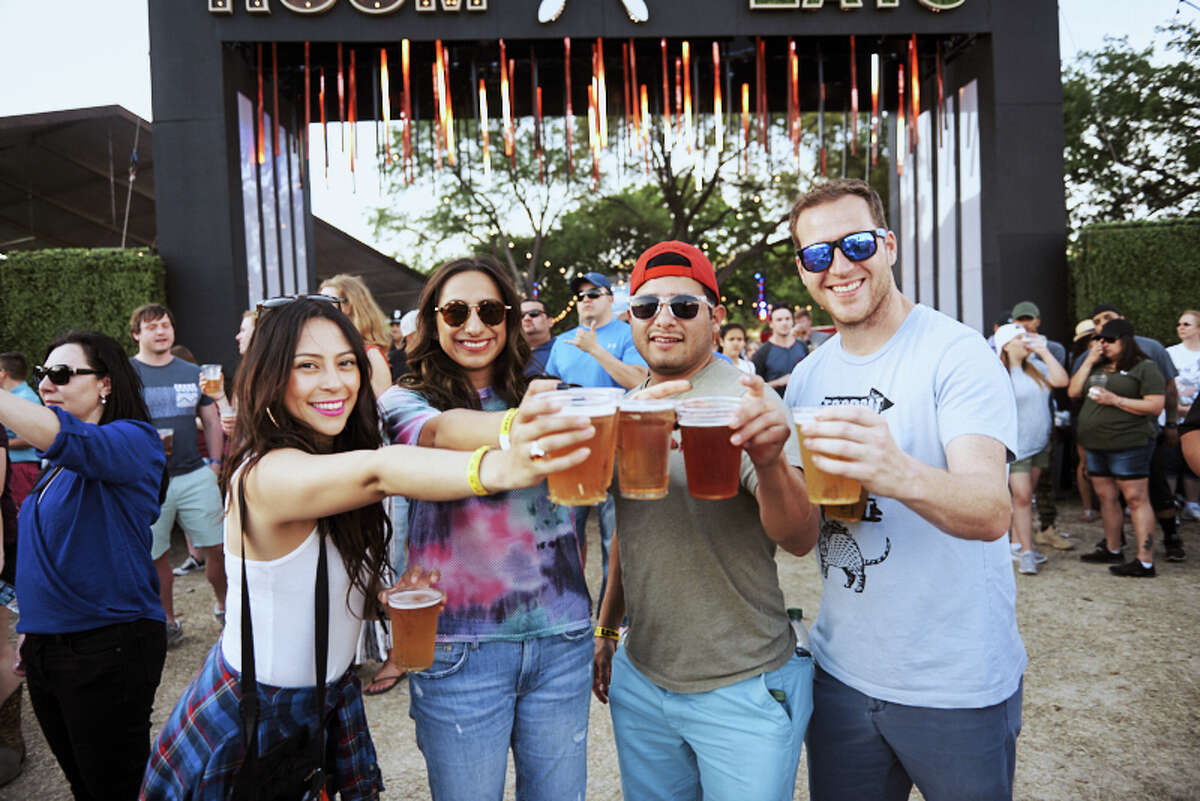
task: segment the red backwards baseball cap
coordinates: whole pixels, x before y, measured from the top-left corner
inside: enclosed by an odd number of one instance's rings
[[[640,286],[646,281],[663,276],[682,276],[692,278],[711,290],[719,299],[720,293],[714,269],[711,263],[701,250],[689,244],[679,241],[665,241],[652,246],[640,255],[630,279],[630,295],[635,294]]]

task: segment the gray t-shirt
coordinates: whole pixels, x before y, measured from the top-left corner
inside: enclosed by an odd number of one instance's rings
[[[744,450],[741,459],[741,491],[734,498],[716,501],[695,499],[689,494],[682,450],[672,449],[669,459],[669,492],[665,499],[651,501],[622,499],[614,488],[623,586],[630,625],[625,645],[629,660],[651,681],[671,692],[692,693],[713,690],[783,666],[795,649],[795,640],[786,613],[774,559],[776,547],[762,528],[756,499],[757,473]],[[741,396],[747,389],[738,381],[743,372],[723,361],[714,359],[691,379],[692,390],[676,397]],[[785,445],[785,458],[799,465],[798,443],[793,429]],[[766,393],[768,401],[781,402],[775,393]]]
[[[1049,440],[1052,425],[1051,410],[1049,400],[1051,390],[1027,374],[1021,366],[1013,366],[1009,370],[1017,406],[1018,426],[1018,439],[1015,453],[1018,460],[1030,458],[1043,450]],[[1028,362],[1042,374],[1044,378],[1048,378],[1049,368],[1041,359],[1031,358]]]
[[[817,548],[824,589],[817,618],[810,634],[810,648],[820,666],[842,682],[871,697],[904,705],[940,708],[980,708],[1001,702],[1016,692],[1027,661],[1015,618],[1015,585],[1007,537],[988,542],[958,538],[941,530],[896,499],[872,495],[861,523],[824,520]],[[875,352],[861,357],[845,352],[839,334],[800,363],[792,374],[784,402],[792,405],[865,405],[882,414],[897,445],[904,453],[934,468],[946,469],[945,447],[962,435],[982,435],[1000,441],[1010,453],[1016,449],[1017,425],[1012,386],[1001,363],[979,333],[926,306],[916,304],[895,334]]]
[[[131,363],[143,382],[143,395],[155,429],[173,428],[173,450],[167,461],[169,475],[173,477],[191,472],[203,466],[198,443],[198,432],[195,420],[199,407],[213,403],[212,399],[200,392],[198,366],[178,358],[161,367],[148,365],[136,358],[131,358]]]

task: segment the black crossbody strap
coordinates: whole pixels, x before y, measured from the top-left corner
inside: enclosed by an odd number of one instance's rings
[[[245,475],[237,475],[236,480],[237,488],[241,552],[241,673],[240,680],[241,698],[239,706],[243,729],[243,741],[246,747],[241,774],[252,779],[258,756],[257,739],[257,726],[259,715],[259,700],[257,688],[251,609],[247,580],[245,543],[246,507],[243,483]]]
[[[325,713],[329,623],[329,589],[325,533],[321,531],[318,523],[319,549],[315,593],[315,658],[317,686],[317,728],[313,742],[318,764],[324,765],[325,745],[325,729],[326,717]]]

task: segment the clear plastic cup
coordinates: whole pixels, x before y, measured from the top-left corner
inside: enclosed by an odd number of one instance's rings
[[[691,398],[678,402],[676,410],[681,436],[689,493],[697,499],[716,500],[734,497],[738,493],[742,450],[729,441],[734,431],[730,426],[735,412],[742,402],[738,397],[716,396],[712,397]]]
[[[604,501],[611,483],[616,452],[617,404],[625,390],[612,388],[574,388],[544,393],[541,397],[561,405],[560,415],[589,417],[596,433],[585,445],[591,450],[588,458],[583,462],[566,470],[548,476],[548,488],[551,501],[559,505],[578,506],[594,506]],[[576,444],[565,450],[547,454],[552,457],[563,456],[581,446]]]
[[[427,669],[433,665],[438,617],[446,595],[436,588],[412,588],[392,591],[387,594],[387,607],[391,623],[393,646],[390,659],[398,667],[407,671]]]
[[[675,424],[675,402],[666,399],[650,400],[623,399],[619,403],[617,445],[617,473],[622,497],[634,499],[658,499],[666,496],[668,491],[670,438]]]
[[[811,454],[804,445],[803,426],[812,424],[815,420],[815,416],[821,407],[798,407],[790,409],[800,442],[801,459],[808,495],[810,502],[827,506],[836,506],[840,507],[857,505],[861,499],[865,502],[860,481],[851,478],[829,474],[816,467],[813,463]]]

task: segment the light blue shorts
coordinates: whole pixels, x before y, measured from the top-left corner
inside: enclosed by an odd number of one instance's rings
[[[153,538],[151,554],[153,560],[157,560],[169,550],[172,530],[177,521],[196,547],[209,547],[221,545],[223,541],[223,504],[215,475],[209,467],[201,467],[191,472],[172,477],[169,482],[167,494],[161,508],[159,517],[151,526]]]
[[[655,685],[631,664],[622,646],[614,656],[610,689],[610,704],[624,799],[636,801],[790,801],[794,796],[797,767],[812,707],[813,662],[810,655],[797,653],[780,668],[709,692],[675,693]]]

